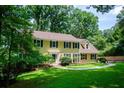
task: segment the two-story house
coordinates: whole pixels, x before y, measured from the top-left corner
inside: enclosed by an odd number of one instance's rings
[[[71,58],[72,59],[72,63],[75,62],[79,62],[91,59],[96,59],[96,55],[98,52],[96,48],[90,43],[87,42],[87,40],[81,39],[79,39],[69,34],[63,34],[59,33],[47,32],[38,31],[34,31],[33,34],[34,40],[34,44],[38,47],[40,52],[43,54],[49,54],[53,56],[55,60],[56,63],[59,63],[60,62],[60,58],[64,56],[67,56]]]

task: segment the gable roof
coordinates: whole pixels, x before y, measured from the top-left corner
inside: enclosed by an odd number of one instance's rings
[[[83,53],[98,53],[98,50],[86,39],[80,39],[73,36],[69,34],[65,34],[59,33],[49,32],[37,31],[33,31],[33,33],[32,33],[35,38],[45,40],[53,40],[64,41],[75,42],[79,42],[84,45],[87,43],[89,44],[89,48],[87,49],[83,49],[83,47],[80,48],[80,52]]]
[[[89,47],[88,49],[83,49],[83,47],[80,48],[80,52],[83,53],[98,53],[98,51],[95,47],[94,45],[93,47],[93,43],[92,45],[88,40],[84,39],[79,39],[80,43],[84,45],[87,43],[88,43]]]
[[[33,34],[34,37],[39,39],[48,40],[55,40],[62,41],[66,41],[79,42],[79,41],[80,40],[75,37],[69,34],[56,33],[52,32],[48,32],[38,31],[34,31]]]

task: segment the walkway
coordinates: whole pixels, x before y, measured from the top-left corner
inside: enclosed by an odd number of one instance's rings
[[[116,65],[114,64],[108,64],[104,66],[99,66],[88,68],[71,68],[63,67],[59,65],[54,66],[56,65],[53,66],[56,68],[69,70],[93,70],[105,68],[111,67]]]

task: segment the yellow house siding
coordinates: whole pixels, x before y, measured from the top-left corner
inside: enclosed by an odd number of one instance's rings
[[[44,53],[48,53],[48,50],[52,50],[50,51],[55,50],[53,51],[59,50],[60,53],[78,53],[79,51],[79,49],[78,48],[74,48],[73,50],[73,42],[71,42],[71,48],[64,48],[64,41],[58,41],[58,48],[50,48],[50,40],[43,40],[43,47],[41,47],[39,48],[40,52],[44,54]]]
[[[87,60],[91,60],[91,54],[87,54]]]
[[[48,42],[51,42],[47,40],[43,40],[43,47],[41,47],[39,48],[40,52],[44,54],[48,54],[48,50],[50,47],[50,43]]]
[[[89,62],[96,61],[96,59],[91,59],[91,54],[90,53],[88,54],[87,52],[86,56],[87,54],[87,59],[80,60],[80,62]],[[96,53],[96,57],[97,59],[97,55]]]
[[[58,47],[60,51],[60,52],[67,53],[74,53],[79,52],[79,49],[77,48],[73,48],[73,42],[71,42],[71,48],[64,48],[64,41],[60,41],[59,43],[58,41]]]

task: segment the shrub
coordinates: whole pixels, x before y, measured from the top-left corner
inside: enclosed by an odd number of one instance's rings
[[[55,62],[54,58],[50,55],[44,55],[43,58],[43,63],[51,63]]]
[[[59,60],[61,61],[61,65],[64,66],[69,65],[72,61],[73,60],[69,57],[63,57]]]
[[[104,58],[98,58],[97,60],[101,63],[107,63],[108,61]]]

